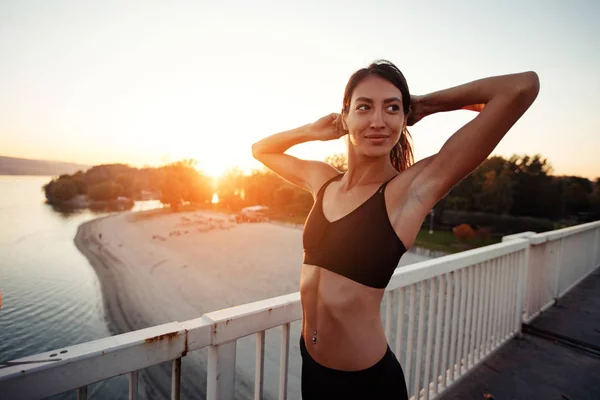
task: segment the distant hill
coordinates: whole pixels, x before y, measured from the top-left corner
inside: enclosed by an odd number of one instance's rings
[[[55,161],[26,159],[0,156],[0,175],[36,175],[55,176],[63,174],[73,174],[80,170],[85,171],[92,166],[65,162]]]

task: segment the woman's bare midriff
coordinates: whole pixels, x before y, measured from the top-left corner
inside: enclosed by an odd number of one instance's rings
[[[366,369],[374,365],[383,358],[387,349],[387,340],[381,323],[380,304],[385,290],[366,286],[325,269],[315,266],[304,264],[301,272],[300,290],[303,313],[302,332],[308,352],[315,361],[328,368],[347,371],[356,371]],[[317,343],[312,340],[314,335]]]

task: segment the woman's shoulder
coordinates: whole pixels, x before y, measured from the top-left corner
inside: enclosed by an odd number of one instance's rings
[[[324,167],[322,171],[316,177],[315,175],[313,190],[313,196],[316,198],[323,193],[325,189],[329,184],[337,179],[341,178],[344,174],[328,164],[324,163],[329,167]]]

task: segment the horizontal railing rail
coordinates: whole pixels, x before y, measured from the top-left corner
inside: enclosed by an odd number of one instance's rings
[[[382,321],[388,341],[403,366],[407,386],[412,397],[430,399],[442,393],[483,361],[508,340],[520,332],[522,320],[526,320],[544,307],[550,294],[559,297],[587,275],[600,261],[600,222],[540,234],[528,233],[508,237],[501,243],[398,268],[386,289],[382,306]],[[0,366],[0,393],[14,395],[21,399],[37,399],[76,389],[79,399],[86,399],[88,385],[120,375],[129,374],[129,399],[137,399],[139,371],[160,363],[171,362],[171,399],[179,399],[181,390],[181,358],[193,351],[208,347],[206,399],[233,399],[236,374],[236,345],[240,339],[251,336],[256,338],[255,364],[251,372],[254,376],[254,399],[261,399],[264,394],[265,363],[279,362],[278,399],[286,399],[288,394],[290,324],[302,318],[300,295],[295,293],[208,313],[199,318],[182,322],[174,322],[14,360]],[[280,328],[279,361],[265,360],[265,341],[266,331]],[[548,273],[548,278],[534,280],[539,273]],[[569,251],[580,251],[579,255],[567,256]],[[571,269],[560,263],[571,263]]]
[[[571,289],[588,276],[600,263],[600,221],[596,221],[563,229],[536,234],[530,232],[512,237],[524,237],[530,242],[530,252],[527,273],[525,296],[524,322],[528,323],[542,312],[553,305]],[[505,237],[504,240],[510,241],[511,237]]]

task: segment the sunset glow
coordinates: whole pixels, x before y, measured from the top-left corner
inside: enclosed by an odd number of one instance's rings
[[[219,198],[217,193],[214,193],[212,199],[211,203],[214,204],[220,203],[219,202]]]
[[[72,162],[83,164],[126,163],[136,167],[157,166],[192,157],[207,175],[218,176],[235,165],[248,172],[261,166],[252,158],[251,145],[267,135],[305,125],[326,114],[340,110],[345,85],[352,72],[379,58],[387,58],[403,69],[412,93],[423,94],[483,77],[535,69],[543,84],[538,100],[491,154],[503,155],[540,153],[551,161],[556,174],[576,174],[594,179],[600,172],[596,149],[600,147],[594,97],[600,88],[598,41],[600,30],[593,17],[600,12],[600,3],[574,6],[552,2],[542,8],[513,0],[493,5],[469,6],[439,2],[434,10],[416,3],[381,1],[366,9],[363,2],[344,2],[343,10],[332,4],[287,5],[267,0],[259,6],[237,1],[235,6],[211,2],[193,2],[167,8],[154,3],[108,5],[101,1],[84,6],[60,0],[31,7],[25,2],[11,2],[0,6],[0,52],[7,61],[0,68],[0,155]],[[433,115],[411,129],[416,162],[437,152],[452,133],[475,116],[469,111]],[[291,154],[317,161],[345,149],[344,141],[304,143],[289,150]],[[361,34],[349,41],[349,34],[355,30],[359,20]],[[419,31],[419,40],[400,40],[412,37]],[[472,31],[485,31],[483,35],[472,35]]]

